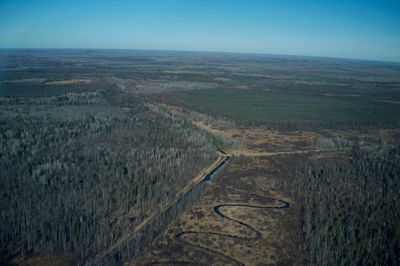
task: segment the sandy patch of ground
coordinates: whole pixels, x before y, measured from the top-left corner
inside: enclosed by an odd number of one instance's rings
[[[44,83],[47,85],[61,85],[78,84],[88,84],[92,82],[92,80],[86,79],[72,79],[68,80],[63,80],[55,81],[51,81]]]

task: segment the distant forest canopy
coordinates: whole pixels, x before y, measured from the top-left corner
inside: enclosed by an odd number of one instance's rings
[[[180,97],[165,97],[165,99],[173,104],[180,104],[188,108],[217,117],[223,116],[245,126],[258,126],[270,129],[285,130],[330,129],[360,130],[378,128],[400,128],[400,101],[388,102],[369,96],[350,96],[342,95],[334,96],[296,91],[286,91],[282,90],[272,91],[252,90],[246,91],[236,88],[222,88],[218,89],[195,90],[182,92]],[[380,97],[385,97],[384,93]]]

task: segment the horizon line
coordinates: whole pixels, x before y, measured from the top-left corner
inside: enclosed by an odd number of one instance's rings
[[[374,63],[379,63],[400,64],[400,60],[398,61],[392,60],[375,59],[357,58],[348,57],[332,56],[316,55],[294,54],[268,53],[266,52],[248,52],[244,51],[240,52],[234,51],[205,50],[196,50],[162,49],[157,49],[135,48],[97,48],[67,47],[40,47],[42,48],[34,47],[13,47],[15,48],[7,47],[0,47],[0,50],[112,50],[116,51],[120,50],[131,51],[138,51],[161,52],[180,52],[203,53],[228,54],[251,55],[262,55],[266,56],[289,57],[295,57],[313,59],[325,59],[351,61],[362,61]]]

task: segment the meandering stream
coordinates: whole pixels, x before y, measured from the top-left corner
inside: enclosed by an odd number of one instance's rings
[[[242,220],[234,218],[223,212],[227,209],[239,207],[257,209],[285,209],[290,207],[289,203],[283,200],[257,194],[253,193],[248,193],[244,191],[228,187],[225,189],[229,189],[237,191],[242,195],[247,195],[259,198],[265,200],[273,201],[275,203],[279,203],[279,205],[273,204],[265,205],[261,204],[231,203],[216,204],[211,211],[223,219],[226,219],[245,228],[254,233],[251,235],[240,235],[209,231],[180,231],[175,234],[175,239],[195,248],[203,250],[230,261],[237,265],[246,265],[238,260],[214,249],[194,243],[184,237],[184,236],[195,235],[202,235],[200,236],[213,235],[237,239],[244,241],[254,241],[260,239],[262,236],[261,232],[249,224]],[[175,261],[171,260],[169,261],[153,261],[144,265],[163,265],[167,264],[174,265],[172,264],[181,265],[207,265],[193,261]]]

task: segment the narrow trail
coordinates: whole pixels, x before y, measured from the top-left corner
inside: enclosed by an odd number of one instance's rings
[[[285,209],[290,207],[289,203],[283,200],[257,194],[253,193],[248,193],[244,191],[228,187],[226,188],[228,189],[236,191],[243,195],[253,196],[263,200],[269,200],[281,204],[279,205],[272,204],[268,205],[257,204],[257,205],[241,203],[228,203],[218,204],[213,207],[212,212],[223,219],[225,219],[237,224],[251,232],[251,235],[230,234],[210,231],[181,231],[175,234],[175,239],[197,249],[213,254],[226,260],[230,261],[236,265],[244,266],[245,264],[238,260],[226,254],[211,248],[193,243],[183,236],[196,235],[200,235],[202,236],[211,235],[237,239],[243,241],[258,241],[262,236],[261,232],[252,226],[242,220],[234,218],[224,213],[224,209],[239,207],[257,209]],[[175,261],[171,260],[169,261],[153,261],[144,265],[163,265],[167,264],[172,265],[207,265],[193,261]]]

